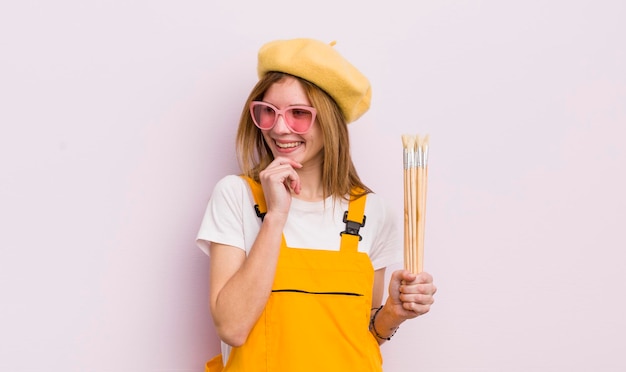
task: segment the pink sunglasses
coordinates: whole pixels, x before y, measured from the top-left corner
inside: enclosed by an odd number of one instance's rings
[[[274,106],[266,102],[258,101],[253,101],[250,105],[250,111],[254,124],[259,128],[263,130],[269,130],[273,128],[278,121],[278,117],[282,115],[285,122],[292,132],[299,134],[305,133],[310,129],[316,118],[316,109],[308,106],[291,106],[281,110]]]

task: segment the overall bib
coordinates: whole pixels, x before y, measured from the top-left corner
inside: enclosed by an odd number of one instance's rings
[[[364,224],[364,211],[366,196],[351,201],[344,217],[346,231],[341,233],[340,251],[293,248],[287,246],[283,235],[272,292],[263,312],[251,331],[244,345],[232,348],[229,358],[222,370],[221,354],[207,363],[205,372],[283,372],[356,371],[361,372],[382,371],[382,359],[378,343],[368,329],[371,307],[374,272],[368,255],[357,251],[359,239],[358,228]],[[256,204],[255,208],[261,219],[266,209],[263,192],[259,184],[248,178]]]

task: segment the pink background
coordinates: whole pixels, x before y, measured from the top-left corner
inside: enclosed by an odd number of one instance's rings
[[[401,133],[430,133],[431,145],[425,268],[434,275],[439,291],[431,314],[402,326],[393,341],[383,346],[386,371],[456,372],[461,371],[626,371],[625,237],[626,89],[626,3],[622,1],[396,1],[377,2],[320,0],[300,6],[288,1],[52,1],[3,1],[0,15],[0,371],[201,372],[203,362],[219,350],[208,311],[208,260],[193,243],[212,186],[222,175],[238,172],[233,150],[234,132],[243,101],[255,81],[256,52],[262,43],[276,38],[311,37],[331,41],[371,79],[374,91],[372,110],[350,128],[357,167],[368,184],[397,208],[399,224],[402,220]]]

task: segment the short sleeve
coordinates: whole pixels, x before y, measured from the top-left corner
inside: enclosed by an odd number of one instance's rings
[[[376,213],[380,218],[375,227],[375,234],[373,238],[369,253],[370,259],[375,270],[402,263],[403,257],[403,236],[400,231],[394,218],[392,209],[376,194],[369,194],[368,199],[372,212],[368,213]]]
[[[197,235],[196,243],[200,249],[208,255],[209,253],[209,243],[212,242],[229,245],[243,249],[245,249],[244,224],[243,225],[244,215],[243,206],[246,201],[249,205],[249,192],[242,178],[234,175],[230,175],[221,179],[215,186],[213,192],[209,201]]]

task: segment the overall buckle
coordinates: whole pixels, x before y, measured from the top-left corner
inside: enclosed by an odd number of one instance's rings
[[[340,235],[347,234],[359,237],[359,241],[361,241],[363,237],[359,235],[359,231],[361,227],[365,226],[366,216],[363,216],[363,220],[362,222],[358,222],[350,220],[347,219],[348,215],[348,211],[344,211],[343,221],[346,225],[346,227],[345,231],[340,232]]]
[[[266,214],[266,212],[264,213],[260,212],[260,209],[258,204],[255,204],[254,207],[257,217],[258,217],[263,221]]]

